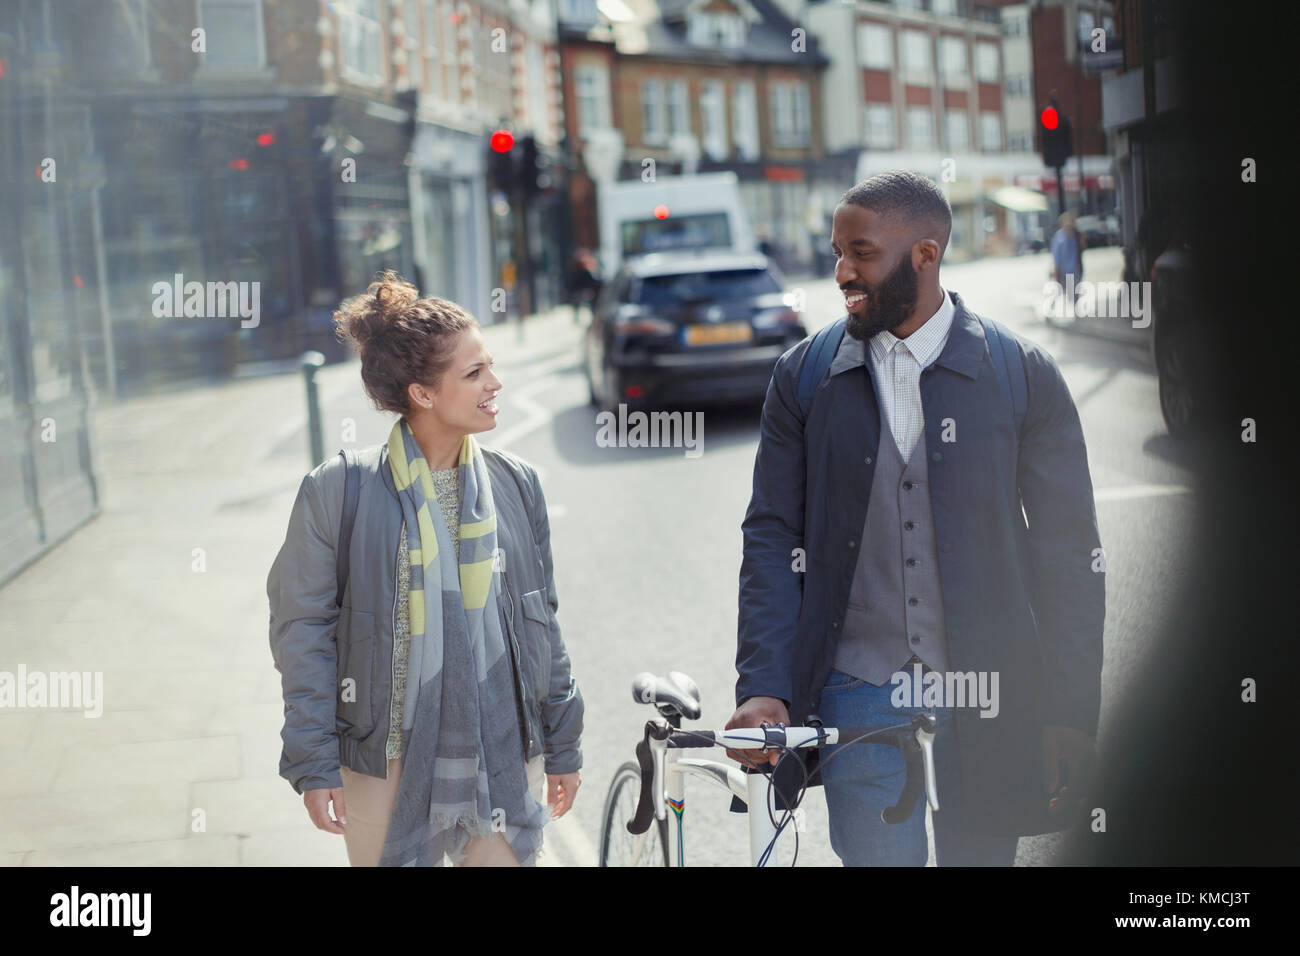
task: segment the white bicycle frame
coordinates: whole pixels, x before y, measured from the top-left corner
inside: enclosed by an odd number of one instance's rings
[[[725,783],[731,793],[746,803],[752,866],[772,865],[776,854],[770,853],[766,864],[759,863],[777,833],[772,819],[779,820],[769,776],[762,773],[747,774],[734,766],[715,761],[678,756],[679,748],[669,748],[666,741],[651,738],[650,743],[654,764],[653,800],[655,820],[668,820],[668,866],[675,867],[685,866],[682,821],[685,810],[685,777],[689,774],[705,777],[716,784]],[[837,728],[786,727],[786,747],[800,747],[818,743],[833,745],[839,742]],[[764,731],[759,728],[738,728],[714,734],[716,744],[735,750],[759,749],[764,743]],[[927,798],[933,810],[938,810],[937,796],[929,782],[933,780],[933,754],[928,740],[922,744],[927,773]],[[648,830],[638,836],[633,856],[633,865],[647,849],[650,834]]]

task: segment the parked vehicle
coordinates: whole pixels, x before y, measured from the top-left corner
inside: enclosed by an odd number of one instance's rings
[[[1181,438],[1201,430],[1213,416],[1214,382],[1210,373],[1209,328],[1204,304],[1207,300],[1202,291],[1202,270],[1196,268],[1196,252],[1188,241],[1177,236],[1155,260],[1151,273],[1152,322],[1151,337],[1152,355],[1157,374],[1161,412],[1171,436]]]
[[[779,271],[762,254],[728,252],[655,254],[629,259],[601,293],[584,340],[585,365],[592,404],[614,411],[620,403],[638,407],[696,402],[738,402],[762,400],[778,357],[808,334],[798,313],[787,299]]]
[[[1087,249],[1121,244],[1121,233],[1118,218],[1114,215],[1085,215],[1077,217],[1076,226],[1078,233],[1084,237]]]

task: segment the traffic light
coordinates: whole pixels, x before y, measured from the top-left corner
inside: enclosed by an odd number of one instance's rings
[[[487,158],[487,171],[491,188],[508,193],[515,191],[516,183],[515,155],[517,151],[513,138],[505,130],[498,130],[490,136]]]
[[[1050,168],[1061,168],[1072,155],[1072,127],[1069,119],[1060,114],[1053,100],[1053,104],[1043,110],[1040,116],[1040,133],[1044,165]]]
[[[540,190],[538,182],[538,147],[534,136],[530,133],[519,142],[520,151],[518,175],[521,191],[526,196],[531,197],[536,195]]]

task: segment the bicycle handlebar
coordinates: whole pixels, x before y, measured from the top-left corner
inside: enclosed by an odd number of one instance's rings
[[[655,788],[660,783],[661,760],[656,758],[667,749],[682,749],[721,746],[736,750],[791,749],[863,742],[895,746],[903,753],[906,765],[906,779],[898,803],[882,811],[882,819],[888,823],[901,823],[911,817],[924,787],[931,809],[939,810],[933,755],[933,743],[938,721],[930,714],[918,714],[907,724],[851,728],[762,726],[754,728],[736,728],[719,733],[712,731],[674,731],[665,720],[647,721],[643,738],[635,749],[641,777],[641,789],[635,816],[627,825],[628,833],[635,834],[645,833],[656,815]],[[764,765],[758,771],[770,774],[770,766]]]

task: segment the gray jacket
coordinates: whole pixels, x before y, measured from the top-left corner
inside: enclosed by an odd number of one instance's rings
[[[285,716],[280,773],[298,791],[341,787],[340,765],[376,777],[386,777],[398,584],[398,553],[403,517],[388,462],[386,443],[357,451],[362,470],[356,519],[350,546],[350,572],[340,611],[336,604],[335,548],[342,516],[344,469],[337,454],[303,477],[292,512],[286,537],[269,573],[270,643],[276,667],[281,674]],[[502,600],[516,678],[516,708],[520,715],[522,756],[527,760],[544,753],[546,773],[571,773],[581,768],[580,738],[584,709],[556,619],[558,603],[553,575],[547,511],[535,469],[512,455],[484,448],[497,516],[498,547],[503,550]],[[343,674],[356,679],[355,701],[341,701],[338,689]]]

